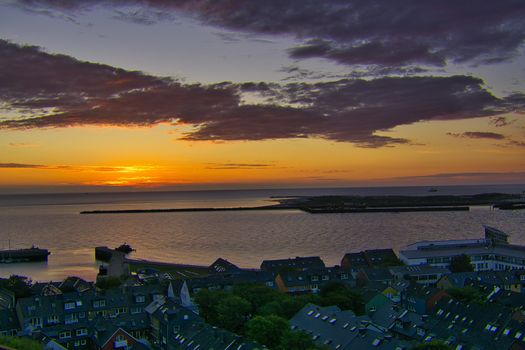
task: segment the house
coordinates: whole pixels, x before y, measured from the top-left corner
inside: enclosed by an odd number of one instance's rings
[[[453,273],[443,277],[438,281],[437,285],[441,288],[445,289],[450,288],[461,288],[470,285],[482,285],[492,287],[498,287],[502,289],[524,294],[525,292],[525,270],[521,269],[519,270],[491,271]]]
[[[389,270],[396,280],[408,280],[413,281],[418,284],[429,285],[435,285],[441,277],[445,275],[450,274],[450,270],[447,268],[436,267],[429,265],[417,265],[415,266],[402,266],[390,267]]]
[[[325,285],[336,282],[345,284],[351,287],[355,287],[356,284],[350,270],[335,266],[337,267],[321,268],[313,268],[301,270],[284,270],[278,273],[275,279],[276,286],[282,293],[302,293],[317,292]]]
[[[425,327],[429,337],[444,340],[452,347],[458,349],[490,349],[505,350],[524,345],[525,323],[515,319],[513,311],[505,306],[491,303],[487,304],[464,303],[448,298],[442,298],[433,309],[425,323]]]
[[[410,286],[411,283],[408,281],[401,280],[403,281],[395,281],[388,285],[380,292],[384,295],[388,297],[391,301],[395,302],[399,302],[400,300],[400,296],[403,291]]]
[[[408,340],[422,340],[425,334],[423,316],[407,310],[401,307],[396,303],[389,301],[384,303],[372,312],[368,314],[374,324],[381,327],[386,331],[390,331],[400,338]]]
[[[0,288],[0,310],[9,309],[14,307],[15,305],[15,294],[11,291],[7,289],[3,288]]]
[[[393,250],[389,248],[390,249],[377,249],[367,250],[356,253],[348,253],[344,255],[341,261],[341,266],[345,268],[377,267],[383,266],[391,264],[396,264],[399,260]]]
[[[286,259],[268,260],[264,260],[261,264],[260,268],[264,271],[269,271],[275,275],[282,270],[300,270],[316,268],[323,268],[326,266],[319,256],[314,256],[312,257],[299,257]]]
[[[365,313],[369,315],[374,312],[383,305],[391,301],[383,294],[375,291],[369,290],[365,290],[362,294],[362,298],[364,305]]]
[[[0,310],[0,336],[13,336],[17,335],[20,330],[16,314],[16,310],[13,308],[6,308]]]
[[[381,283],[383,287],[390,284],[394,279],[393,275],[388,268],[361,268],[358,272],[356,277],[358,286],[366,286],[370,284],[377,283]]]
[[[520,310],[525,318],[525,298],[522,293],[518,293],[511,291],[505,290],[497,287],[493,292],[488,295],[487,300],[488,303],[495,303],[506,307],[515,311]]]
[[[342,311],[336,306],[321,307],[311,303],[304,306],[289,322],[291,329],[295,331],[303,331],[310,335],[316,344],[323,348],[337,350],[358,349],[362,350],[373,349],[407,349],[409,345],[396,339],[387,331],[382,327],[376,326],[368,316],[357,316],[350,310]]]
[[[141,342],[123,329],[119,327],[112,327],[112,329],[97,334],[95,338],[96,350],[112,350],[116,349],[131,350],[147,350],[151,349],[149,346]]]
[[[81,278],[77,277],[67,277],[66,279],[59,284],[58,288],[63,292],[69,292],[74,291],[82,293],[95,288],[94,284],[95,283],[86,281]]]
[[[428,264],[433,266],[447,268],[450,264],[453,258],[463,254],[467,255],[470,259],[475,271],[499,271],[525,268],[525,246],[515,245],[508,243],[507,234],[492,227],[484,226],[485,234],[485,238],[439,241],[422,241],[409,245],[399,252],[399,257],[406,265],[415,265]]]
[[[426,315],[430,313],[438,302],[443,298],[449,296],[445,290],[429,286],[423,286],[415,284],[412,284],[401,293],[400,304],[403,308],[421,315]]]
[[[275,278],[273,274],[267,271],[253,270],[241,270],[237,272],[225,273],[217,273],[202,277],[198,277],[184,280],[176,280],[172,281],[174,288],[180,290],[185,280],[190,293],[193,294],[197,293],[200,289],[219,290],[225,290],[227,291],[232,290],[235,285],[240,284],[250,284],[252,283],[265,285],[270,288],[275,288]]]
[[[242,269],[228,261],[225,259],[219,258],[213,263],[212,263],[208,269],[210,274],[215,274],[220,273],[218,274],[227,273],[237,273],[242,271]]]
[[[193,312],[169,300],[162,303],[157,303],[148,307],[148,312],[151,320],[153,344],[156,349],[165,350],[192,349],[232,349],[245,350],[264,349],[261,345],[248,341],[243,338],[228,331],[214,327],[204,322],[202,318]]]
[[[149,324],[145,311],[146,305],[164,296],[165,292],[163,288],[157,285],[148,285],[146,286],[126,287],[116,288],[101,292],[90,290],[83,292],[72,292],[55,295],[42,296],[38,295],[19,299],[15,309],[21,331],[26,334],[40,332],[67,348],[72,349],[87,349],[93,347],[93,332],[98,331],[105,327],[117,325],[138,339],[144,338],[149,330]]]

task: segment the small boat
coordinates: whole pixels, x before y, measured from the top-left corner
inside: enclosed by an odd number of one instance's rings
[[[136,250],[131,247],[131,246],[125,243],[116,248],[114,249],[117,251],[124,252],[122,253],[128,254]]]
[[[439,191],[435,188],[431,188],[427,191],[430,192],[437,192]]]

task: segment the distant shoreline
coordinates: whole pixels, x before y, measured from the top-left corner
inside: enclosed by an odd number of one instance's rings
[[[255,211],[260,210],[301,210],[312,214],[331,213],[365,213],[388,212],[411,212],[434,211],[468,211],[470,206],[477,205],[489,205],[494,208],[509,209],[522,209],[525,203],[525,199],[520,195],[515,195],[496,193],[487,193],[471,196],[434,195],[421,197],[422,196],[320,196],[306,197],[296,196],[279,199],[279,204],[253,207],[197,208],[172,208],[150,209],[122,209],[81,211],[80,214],[119,214],[152,213],[195,212]]]

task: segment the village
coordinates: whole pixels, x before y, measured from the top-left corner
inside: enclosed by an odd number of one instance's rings
[[[507,234],[495,228],[484,226],[484,238],[465,240],[418,242],[410,245],[396,253],[391,249],[372,249],[344,254],[339,265],[329,267],[317,256],[262,261],[259,269],[246,269],[220,258],[207,267],[127,259],[125,254],[115,250],[106,257],[107,263],[102,266],[96,283],[73,276],[59,282],[31,282],[27,277],[15,276],[0,280],[0,334],[4,341],[27,341],[47,349],[193,349],[393,349],[485,349],[512,350],[525,349],[525,246],[509,244]]]

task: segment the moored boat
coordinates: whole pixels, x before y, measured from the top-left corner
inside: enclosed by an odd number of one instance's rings
[[[47,261],[48,257],[50,253],[47,249],[43,249],[33,246],[31,248],[19,249],[0,250],[0,263],[30,262]]]

